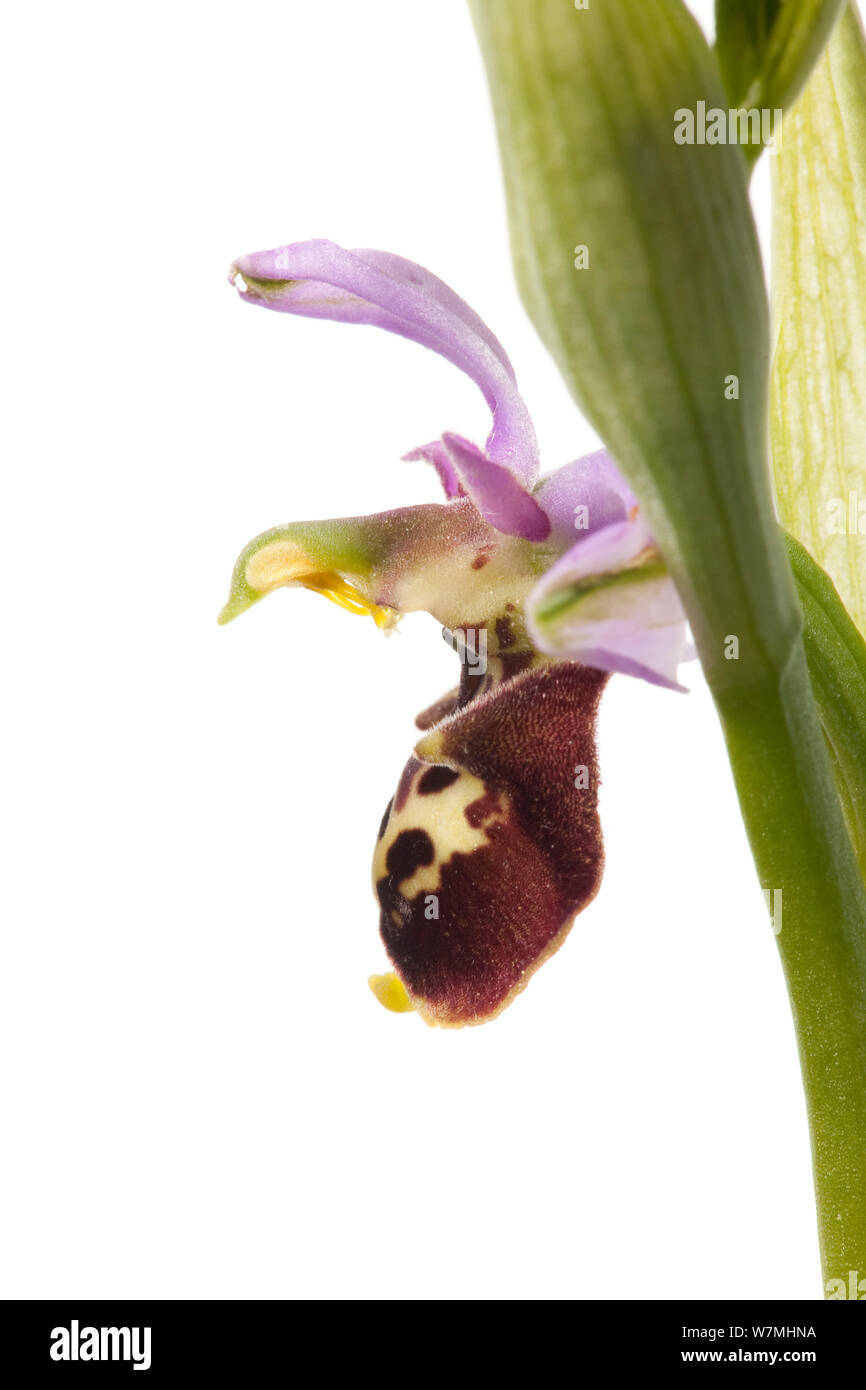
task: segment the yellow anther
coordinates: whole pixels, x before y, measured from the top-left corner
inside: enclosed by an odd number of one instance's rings
[[[392,624],[395,617],[394,609],[378,605],[368,599],[353,586],[334,572],[299,575],[297,582],[306,588],[323,596],[348,611],[360,615],[370,614],[379,629],[383,629]]]
[[[390,1012],[399,1013],[413,1012],[415,1009],[402,982],[394,972],[388,972],[381,975],[371,975],[368,980],[368,984],[372,992],[380,1004]]]

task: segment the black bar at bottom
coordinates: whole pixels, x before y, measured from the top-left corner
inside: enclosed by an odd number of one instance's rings
[[[583,1369],[666,1371],[716,1365],[727,1368],[807,1366],[827,1373],[851,1371],[861,1364],[866,1336],[866,1296],[863,1309],[840,1306],[840,1302],[750,1303],[580,1302],[565,1315],[539,1310],[536,1330],[531,1312],[522,1314],[519,1333],[508,1305],[468,1302],[464,1314],[438,1315],[425,1303],[414,1318],[407,1304],[399,1316],[364,1306],[319,1315],[313,1301],[11,1301],[0,1304],[0,1335],[25,1376],[15,1384],[29,1385],[31,1374],[61,1385],[67,1379],[120,1377],[144,1384],[194,1376],[196,1385],[221,1382],[256,1385],[260,1375],[331,1379],[344,1365],[351,1376],[414,1378],[419,1366],[441,1378],[462,1380],[484,1368],[485,1376],[513,1366],[515,1353],[541,1376],[557,1353],[578,1377]]]

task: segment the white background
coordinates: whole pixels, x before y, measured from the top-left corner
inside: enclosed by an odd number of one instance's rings
[[[491,1026],[446,1033],[380,1009],[365,983],[385,962],[368,874],[376,828],[414,738],[413,715],[453,684],[455,663],[430,618],[408,619],[395,640],[308,593],[280,593],[225,630],[215,625],[236,553],[254,533],[284,520],[372,511],[437,497],[434,473],[399,456],[449,427],[482,439],[488,424],[479,393],[440,359],[375,331],[293,320],[244,307],[223,278],[232,255],[312,236],[394,250],[426,264],[471,301],[507,346],[537,425],[546,469],[596,444],[531,330],[512,285],[496,150],[480,61],[462,0],[419,6],[396,0],[123,6],[88,3],[20,6],[6,16],[2,87],[5,115],[7,389],[4,557],[6,859],[0,984],[2,1296],[624,1299],[820,1297],[805,1111],[783,981],[710,700],[695,665],[684,697],[616,677],[605,698],[600,733],[608,868],[601,894],[516,1004]]]

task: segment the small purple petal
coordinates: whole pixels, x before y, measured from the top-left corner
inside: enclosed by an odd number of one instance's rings
[[[465,372],[480,388],[493,414],[493,427],[485,448],[490,457],[531,486],[538,474],[537,440],[530,416],[516,386],[514,371],[500,343],[469,306],[433,274],[404,258],[375,250],[346,250],[327,240],[312,240],[240,257],[231,267],[230,280],[239,274],[245,283],[241,298],[282,312],[381,327],[431,348]]]
[[[470,442],[455,434],[445,433],[443,443],[459,480],[485,520],[499,531],[531,541],[538,542],[545,540],[550,532],[550,522],[545,512],[531,493],[527,491],[509,469],[494,461]]]
[[[568,545],[614,522],[626,520],[637,505],[637,501],[609,454],[602,449],[572,462],[541,479],[535,490],[536,498],[550,518],[552,538]]]
[[[440,479],[447,498],[451,499],[465,494],[456,470],[442,441],[438,440],[416,448],[404,455],[404,461],[412,461],[423,460],[433,465]]]
[[[541,651],[610,671],[640,676],[650,682],[683,691],[677,679],[678,664],[686,658],[686,619],[677,592],[659,557],[647,525],[639,518],[616,522],[579,541],[548,570],[531,591],[527,601],[527,624],[534,641]]]
[[[644,680],[650,684],[681,693],[688,693],[688,688],[674,678],[679,664],[688,657],[684,653],[684,638],[671,628],[664,633],[639,633],[624,629],[621,640],[629,646],[632,656],[616,649],[618,634],[605,634],[598,639],[608,642],[607,646],[596,648],[588,646],[581,649],[580,663],[607,672],[632,676]],[[673,675],[663,674],[666,667]]]

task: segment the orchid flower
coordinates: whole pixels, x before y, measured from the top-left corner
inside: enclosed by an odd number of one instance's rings
[[[596,452],[540,477],[536,433],[502,345],[467,304],[429,271],[396,255],[314,240],[245,256],[229,272],[245,301],[285,313],[380,327],[434,350],[475,381],[492,412],[492,428],[483,448],[451,431],[405,455],[432,463],[445,490],[445,503],[406,507],[365,517],[288,524],[263,533],[243,549],[220,620],[225,623],[280,586],[306,586],[389,631],[404,613],[425,610],[439,622],[461,659],[460,684],[416,720],[422,732],[381,823],[372,869],[382,935],[395,972],[370,979],[376,997],[394,1011],[416,1010],[431,1025],[458,1026],[492,1019],[522,990],[537,967],[561,945],[575,917],[597,893],[603,865],[595,726],[599,700],[611,672],[627,673],[678,690],[677,667],[685,657],[686,617],[637,500],[606,451]]]

